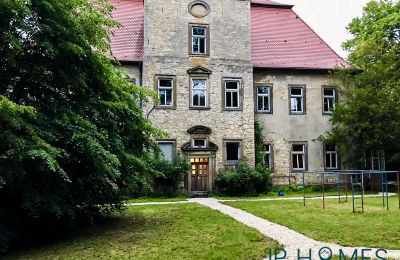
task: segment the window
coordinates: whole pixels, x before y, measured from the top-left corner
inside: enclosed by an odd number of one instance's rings
[[[337,154],[336,147],[335,145],[325,145],[325,168],[328,169],[338,169],[338,158]]]
[[[208,26],[206,25],[190,25],[189,28],[190,36],[191,40],[190,53],[192,55],[208,55],[209,53],[209,35]]]
[[[174,159],[175,153],[175,142],[173,141],[158,141],[158,144],[161,151],[162,155],[166,161],[171,161]]]
[[[290,113],[293,114],[304,114],[305,112],[305,87],[301,86],[299,87],[291,87],[289,88],[290,94]]]
[[[271,169],[273,168],[273,153],[272,146],[271,144],[267,144],[266,146],[265,144],[265,151],[264,162],[265,166]]]
[[[241,142],[239,141],[227,141],[225,142],[226,152],[226,163],[229,164],[237,164],[240,159],[240,150]]]
[[[224,93],[225,91],[224,98],[225,100],[224,105],[226,109],[240,109],[240,80],[224,80]]]
[[[198,148],[205,148],[206,146],[206,139],[193,139],[193,147]]]
[[[264,113],[272,112],[272,95],[271,90],[272,90],[270,86],[258,86],[257,89],[257,112],[266,112]]]
[[[306,170],[306,144],[292,144],[291,156],[292,164],[292,170],[296,171],[301,170]]]
[[[174,105],[174,78],[164,77],[158,77],[157,80],[157,88],[159,99],[158,107],[173,107]]]
[[[333,109],[335,108],[336,94],[336,89],[332,88],[323,88],[323,113],[326,114],[331,114]]]
[[[191,81],[192,95],[191,106],[194,107],[207,107],[207,80],[205,79],[192,79]]]

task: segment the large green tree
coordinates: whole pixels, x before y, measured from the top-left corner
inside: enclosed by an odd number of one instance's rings
[[[110,48],[110,29],[117,25],[109,18],[112,7],[104,0],[0,0],[0,250],[5,249],[8,243],[32,234],[39,236],[57,228],[95,221],[97,217],[122,208],[120,191],[128,187],[135,191],[149,179],[154,159],[152,153],[154,146],[153,138],[159,134],[143,116],[139,103],[140,99],[149,95],[144,90],[130,83],[123,72],[115,67]]]
[[[369,157],[371,153],[380,150],[385,150],[388,166],[394,168],[399,164],[400,158],[399,154],[400,150],[400,2],[387,0],[369,2],[366,6],[361,17],[353,19],[348,28],[353,37],[342,45],[350,52],[349,59],[354,68],[339,70],[335,74],[343,99],[337,105],[332,117],[333,130],[328,135],[328,140],[337,143],[340,149],[346,156],[346,162],[352,167],[364,167],[364,156]]]

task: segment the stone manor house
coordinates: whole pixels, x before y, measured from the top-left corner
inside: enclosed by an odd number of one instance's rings
[[[158,141],[166,159],[172,160],[177,155],[186,155],[191,163],[187,186],[189,192],[205,192],[213,189],[213,178],[220,168],[232,167],[240,160],[255,164],[254,124],[256,120],[262,124],[266,143],[265,150],[265,164],[272,169],[275,183],[292,183],[301,181],[296,173],[309,169],[335,169],[340,166],[335,147],[326,145],[315,140],[330,128],[328,121],[338,95],[328,76],[328,71],[338,66],[348,66],[346,62],[339,56],[292,10],[293,6],[265,0],[110,0],[114,7],[113,16],[123,26],[115,29],[112,44],[113,53],[138,85],[149,87],[159,94],[158,101],[143,104],[144,114],[159,128],[167,132],[170,137]]]

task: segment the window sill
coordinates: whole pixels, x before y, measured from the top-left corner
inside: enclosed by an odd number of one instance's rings
[[[189,110],[209,110],[212,108],[208,107],[189,107]]]
[[[306,115],[306,113],[304,112],[297,112],[299,113],[295,112],[290,112],[289,115]]]
[[[224,111],[243,111],[243,109],[241,108],[228,108],[224,107],[223,110]]]
[[[257,111],[254,113],[259,114],[273,114],[273,111]]]
[[[199,57],[204,58],[208,58],[211,56],[208,54],[189,54],[189,57]]]
[[[322,112],[322,115],[330,116],[334,113],[331,112]]]
[[[171,107],[167,106],[155,106],[155,109],[162,110],[176,110],[176,107],[172,106]]]

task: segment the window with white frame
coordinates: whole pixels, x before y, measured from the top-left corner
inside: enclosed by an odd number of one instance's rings
[[[239,109],[240,107],[240,80],[230,80],[226,79],[228,80],[224,80],[224,87],[225,93],[224,97],[225,101],[225,105],[224,103],[226,109]]]
[[[241,142],[239,141],[227,141],[225,142],[226,154],[226,163],[229,164],[237,164],[240,159]]]
[[[332,88],[323,88],[323,113],[330,114],[335,107],[336,95],[336,89]]]
[[[292,86],[294,87],[290,87],[289,92],[290,90],[290,112],[293,114],[301,114],[305,113],[305,97],[304,92],[305,88],[303,87],[298,87]]]
[[[207,80],[205,79],[192,79],[191,81],[192,95],[191,106],[194,107],[206,107],[207,105]]]
[[[207,53],[207,27],[203,26],[191,26],[192,43],[191,50],[191,54],[196,55],[206,55]]]
[[[328,169],[338,169],[338,159],[336,147],[335,145],[325,145],[325,168]]]
[[[193,139],[193,147],[198,148],[205,148],[206,146],[206,139],[204,138],[197,138]]]
[[[175,142],[173,141],[157,141],[158,145],[161,151],[161,154],[165,160],[170,161],[171,161],[174,159],[175,153],[174,149],[175,146]]]
[[[271,169],[273,168],[273,151],[272,146],[271,144],[267,144],[266,146],[265,144],[265,148],[264,165],[267,167]]]
[[[173,89],[174,87],[174,79],[172,78],[164,77],[160,77],[157,79],[158,85],[158,90],[159,102],[158,106],[165,107],[173,107],[174,97]]]
[[[271,96],[271,87],[269,86],[258,86],[257,89],[257,111],[260,112],[271,112],[271,101],[272,103]]]
[[[291,155],[292,166],[292,170],[306,170],[306,145],[304,144],[299,144],[295,143],[297,144],[292,144]]]

